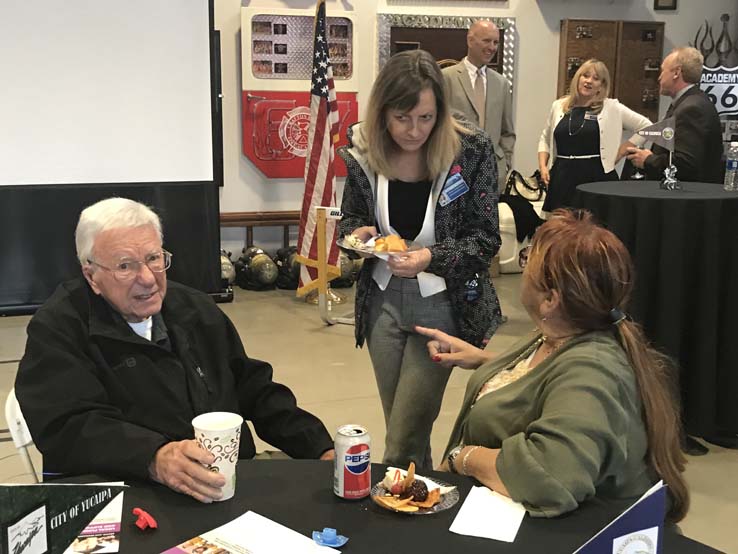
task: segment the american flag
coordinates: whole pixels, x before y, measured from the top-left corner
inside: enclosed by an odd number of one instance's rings
[[[310,124],[308,134],[307,156],[305,168],[305,186],[298,239],[297,261],[301,262],[300,277],[297,295],[301,296],[317,287],[317,265],[318,252],[316,232],[317,215],[314,207],[319,206],[335,206],[335,200],[334,146],[338,139],[339,118],[332,70],[328,54],[328,46],[326,38],[326,17],[325,0],[319,0],[316,10],[310,112]],[[328,281],[340,275],[340,271],[337,265],[339,252],[335,242],[336,238],[336,220],[328,219],[326,226],[326,240],[328,247]]]

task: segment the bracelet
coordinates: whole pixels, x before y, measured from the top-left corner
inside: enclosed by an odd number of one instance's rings
[[[462,460],[462,469],[461,474],[465,476],[469,476],[467,469],[467,461],[471,453],[477,449],[480,448],[480,445],[476,445],[471,447],[463,457]]]
[[[458,473],[455,467],[455,461],[458,456],[463,448],[463,445],[459,445],[450,452],[447,458],[449,468],[452,473]]]

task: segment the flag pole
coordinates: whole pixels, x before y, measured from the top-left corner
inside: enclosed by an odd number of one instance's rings
[[[340,209],[320,205],[326,203],[335,204],[335,193],[334,148],[338,140],[339,122],[338,107],[326,33],[325,0],[318,0],[316,8],[312,62],[313,66],[310,93],[310,121],[307,136],[307,154],[305,168],[305,185],[298,237],[298,251],[295,259],[302,265],[296,296],[306,296],[306,301],[321,305],[321,317],[328,323],[342,322],[330,317],[331,304],[341,303],[346,299],[331,291],[327,283],[341,274],[338,266],[339,252],[336,243],[336,219],[340,219]]]
[[[332,317],[331,312],[332,304],[337,303],[341,303],[346,299],[339,295],[329,288],[327,255],[326,232],[326,227],[327,217],[326,212],[329,208],[320,206],[316,207],[317,215],[316,227],[317,237],[317,259],[318,305],[321,318],[327,325],[340,324],[355,325],[353,314],[349,314],[343,317]]]
[[[327,288],[327,282],[341,273],[337,265],[339,253],[335,242],[336,226],[333,216],[328,224],[325,217],[322,226],[318,227],[316,207],[324,203],[335,204],[334,148],[338,138],[339,119],[338,108],[326,35],[325,12],[325,0],[318,0],[316,9],[313,50],[313,67],[310,94],[310,121],[307,133],[307,154],[305,168],[305,184],[298,237],[298,249],[296,260],[301,264],[299,284],[296,293],[298,297],[311,294],[312,298],[317,298],[319,268],[325,269],[323,286]],[[318,261],[318,245],[323,239],[322,259]],[[331,235],[330,239],[325,238],[326,233]]]

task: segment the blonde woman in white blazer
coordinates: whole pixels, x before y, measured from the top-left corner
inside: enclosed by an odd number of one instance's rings
[[[572,79],[569,95],[556,100],[553,104],[545,127],[541,135],[538,148],[539,168],[542,178],[549,188],[543,210],[552,211],[557,208],[570,206],[577,185],[593,181],[619,180],[614,166],[627,153],[625,148],[642,145],[645,141],[637,134],[621,144],[623,130],[636,131],[651,124],[650,120],[625,106],[615,99],[608,98],[611,80],[607,67],[600,60],[590,59],[583,63]],[[549,170],[549,162],[554,163]]]

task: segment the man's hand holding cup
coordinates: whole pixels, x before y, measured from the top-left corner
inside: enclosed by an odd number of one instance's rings
[[[240,415],[227,412],[211,412],[195,417],[192,422],[196,439],[168,443],[158,450],[149,468],[151,478],[179,492],[190,495],[202,502],[207,502],[227,500],[234,496],[236,481],[236,466],[239,454],[240,434],[243,419]]]

